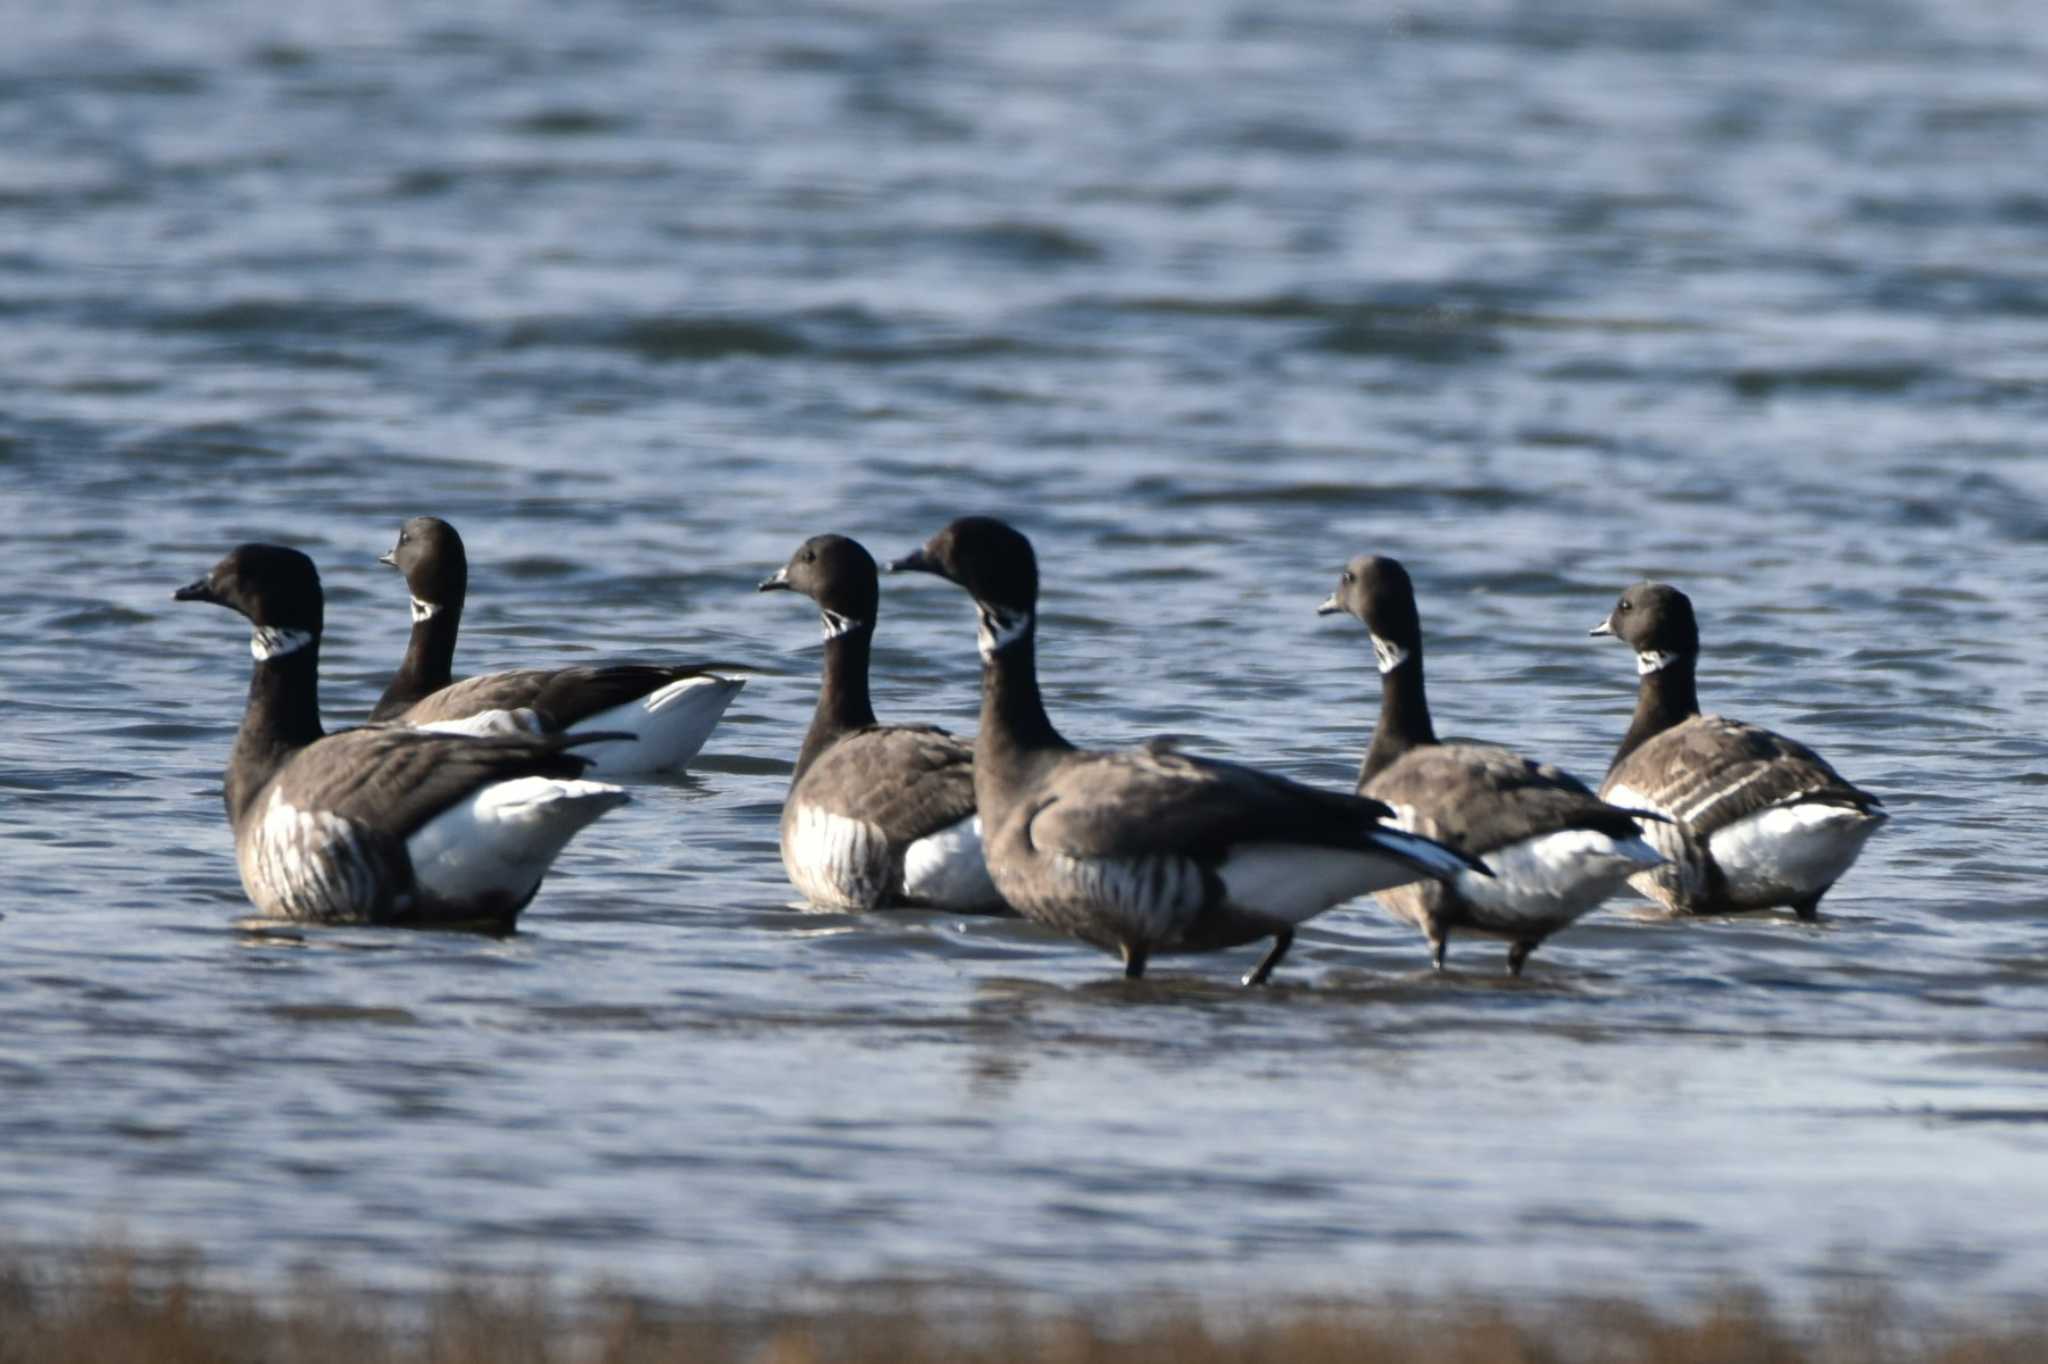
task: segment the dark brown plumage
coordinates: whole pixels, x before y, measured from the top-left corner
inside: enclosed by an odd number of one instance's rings
[[[935,573],[967,589],[976,605],[983,670],[981,717],[975,748],[975,780],[990,873],[1006,899],[1023,915],[1124,957],[1126,976],[1139,977],[1154,952],[1205,951],[1271,937],[1274,945],[1244,980],[1263,983],[1289,948],[1296,924],[1349,897],[1424,877],[1447,877],[1478,867],[1474,860],[1390,826],[1384,804],[1350,794],[1324,791],[1244,766],[1183,755],[1162,744],[1115,752],[1078,751],[1058,734],[1045,714],[1036,675],[1037,564],[1029,540],[1001,521],[971,516],[955,521],[892,567]]]
[[[589,762],[569,749],[582,740],[561,736],[478,739],[375,726],[324,736],[318,714],[318,657],[325,608],[316,570],[306,555],[280,546],[244,545],[231,552],[203,579],[177,591],[176,599],[225,605],[251,620],[255,660],[247,704],[223,785],[243,886],[260,911],[278,917],[320,923],[486,923],[502,930],[531,899],[551,861],[574,833],[627,798],[618,788],[577,779]]]
[[[1347,612],[1368,626],[1381,682],[1381,707],[1359,780],[1359,791],[1385,801],[1397,811],[1401,825],[1485,861],[1494,876],[1423,882],[1379,892],[1380,903],[1391,913],[1423,930],[1441,970],[1454,929],[1509,939],[1508,968],[1519,975],[1529,954],[1543,941],[1592,909],[1657,856],[1643,838],[1638,816],[1603,802],[1571,774],[1493,745],[1437,742],[1426,696],[1424,643],[1412,583],[1403,565],[1390,558],[1362,555],[1349,562],[1319,613]]]
[[[594,770],[606,776],[633,777],[681,770],[696,753],[745,681],[704,666],[637,663],[509,670],[453,681],[452,662],[467,589],[467,553],[455,528],[436,517],[414,517],[402,525],[396,545],[379,560],[403,571],[413,600],[413,625],[401,664],[370,715],[371,721],[455,729],[481,734],[566,732],[580,726],[614,731],[616,738],[587,749]]]
[[[403,708],[397,716],[373,714],[373,720],[390,720],[415,726],[459,720],[486,711],[532,711],[541,733],[560,732],[611,709],[640,699],[666,685],[685,678],[717,676],[703,668],[637,664],[622,664],[540,669],[516,669],[475,676],[452,683]]]
[[[1640,682],[1634,716],[1599,791],[1609,801],[1666,815],[1673,823],[1649,832],[1668,863],[1636,878],[1636,887],[1677,913],[1721,913],[1789,906],[1803,919],[1816,916],[1818,903],[1887,818],[1879,799],[1847,782],[1810,747],[1758,726],[1699,712],[1696,678],[1700,639],[1693,605],[1683,592],[1666,584],[1645,582],[1628,588],[1593,634],[1617,636],[1637,653]]]
[[[807,540],[759,589],[797,591],[818,605],[825,635],[823,667],[816,709],[797,759],[780,822],[781,854],[792,883],[813,903],[833,908],[870,909],[922,904],[969,911],[1000,911],[1005,907],[986,871],[975,799],[972,747],[936,727],[879,725],[869,702],[868,672],[879,599],[876,563],[861,545],[841,535],[820,535]]]
[[[958,737],[934,727],[877,725],[848,732],[820,754],[801,785],[790,795],[833,813],[870,823],[892,842],[909,843],[974,816],[973,747]]]

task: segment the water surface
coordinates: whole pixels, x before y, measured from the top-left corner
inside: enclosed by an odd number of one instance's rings
[[[335,11],[236,4],[116,5],[17,17],[0,60],[0,713],[0,1150],[0,1210],[18,1240],[181,1239],[257,1279],[304,1261],[402,1287],[454,1266],[553,1268],[681,1290],[803,1277],[985,1279],[1070,1297],[1167,1284],[1248,1294],[1390,1287],[1688,1293],[1734,1274],[1804,1298],[1866,1274],[1950,1304],[2035,1294],[2048,1266],[2048,937],[2036,868],[2048,770],[2041,615],[2048,403],[2048,41],[2026,10],[1994,3],[1687,8],[1125,3],[1080,6],[370,4]],[[1624,727],[1635,680],[1626,651],[1584,633],[1644,573],[1679,581],[1703,613],[1707,704],[1803,736],[1889,803],[1895,819],[1809,927],[1780,918],[1670,925],[1620,900],[1504,980],[1498,944],[1460,941],[1437,979],[1420,939],[1360,902],[1313,923],[1269,992],[1231,986],[1256,952],[1167,961],[1135,987],[1092,951],[1014,923],[801,913],[775,859],[775,816],[815,687],[817,627],[801,603],[752,591],[805,535],[838,529],[893,557],[965,511],[1010,515],[1037,540],[1047,580],[1041,661],[1055,722],[1087,744],[1168,734],[1308,780],[1348,785],[1374,716],[1364,631],[1312,612],[1352,553],[1397,554],[1419,582],[1439,730],[1499,739],[1596,776]],[[632,656],[746,660],[756,672],[698,767],[579,838],[514,937],[248,931],[217,792],[249,667],[239,622],[168,599],[240,539],[287,540],[317,557],[330,594],[323,700],[331,727],[365,714],[403,646],[405,593],[375,558],[422,511],[462,528],[474,570],[460,661],[471,668]],[[875,690],[884,716],[973,726],[972,612],[951,587],[887,582]]]

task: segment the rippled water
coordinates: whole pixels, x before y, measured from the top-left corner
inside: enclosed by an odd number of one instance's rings
[[[0,56],[0,716],[0,1211],[17,1240],[180,1239],[259,1277],[308,1260],[375,1282],[424,1283],[446,1265],[546,1266],[679,1288],[806,1276],[989,1279],[1069,1295],[1168,1284],[1255,1293],[1390,1286],[1684,1292],[1736,1274],[1803,1296],[1866,1273],[1954,1302],[2035,1293],[2048,1263],[2048,940],[2040,866],[2048,386],[2048,36],[2025,5],[1764,6],[1119,3],[1111,6],[369,4],[121,4],[16,13]],[[1014,923],[799,913],[775,857],[775,815],[814,689],[816,622],[752,586],[806,534],[837,529],[897,555],[960,511],[1000,511],[1037,538],[1048,584],[1042,661],[1055,721],[1083,743],[1169,733],[1312,780],[1348,785],[1374,715],[1364,632],[1312,612],[1351,553],[1396,553],[1419,580],[1440,729],[1507,740],[1596,776],[1625,724],[1635,678],[1625,650],[1583,634],[1645,572],[1691,589],[1705,618],[1707,704],[1799,733],[1895,813],[1813,928],[1779,918],[1667,925],[1618,902],[1503,980],[1497,943],[1462,943],[1439,980],[1419,939],[1360,902],[1312,924],[1271,992],[1231,986],[1254,953],[1172,960],[1136,987],[1093,952]],[[757,669],[699,767],[579,838],[512,940],[368,932],[250,935],[216,794],[249,666],[239,623],[168,599],[239,539],[284,539],[316,555],[330,590],[325,705],[331,726],[365,714],[403,645],[405,593],[374,557],[420,511],[460,525],[475,569],[461,661],[473,669],[606,655],[738,659]],[[876,701],[887,717],[973,725],[972,613],[948,586],[885,583]]]

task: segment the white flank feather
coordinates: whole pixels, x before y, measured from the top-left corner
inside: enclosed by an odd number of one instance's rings
[[[905,896],[940,908],[989,909],[1003,903],[988,873],[984,857],[981,819],[976,815],[909,844],[905,851],[903,875]]]
[[[880,906],[897,891],[884,837],[873,825],[808,804],[798,804],[783,832],[782,847],[785,868],[795,888],[811,903],[824,908],[863,910]]]
[[[1055,890],[1050,899],[1063,910],[1085,905],[1087,919],[1098,926],[1100,934],[1109,940],[1163,943],[1176,941],[1204,904],[1205,890],[1201,866],[1191,858],[1168,854],[1143,857],[1081,857],[1054,853],[1044,865]]]
[[[479,737],[519,735],[539,735],[544,732],[537,714],[530,708],[521,707],[513,709],[489,709],[459,718],[433,721],[411,726],[418,731]]]
[[[447,904],[522,902],[534,889],[569,839],[599,816],[631,799],[624,789],[598,782],[531,776],[493,783],[432,819],[406,841],[417,882],[428,895]]]
[[[635,701],[612,707],[570,727],[568,733],[621,732],[633,734],[634,739],[580,745],[575,751],[592,760],[591,773],[614,778],[680,770],[695,757],[735,695],[745,684],[745,679],[705,674],[678,679]]]
[[[1664,865],[1637,874],[1630,880],[1634,888],[1645,897],[1671,907],[1705,893],[1705,870],[1697,858],[1688,854],[1682,827],[1664,804],[1625,784],[1602,788],[1601,798],[1621,808],[1667,816],[1664,821],[1639,821],[1645,842],[1664,858]]]
[[[326,810],[301,810],[286,801],[280,788],[273,787],[262,817],[237,845],[238,870],[250,899],[267,915],[308,922],[350,922],[368,918],[380,896],[376,867],[364,848],[364,831],[346,819]]]

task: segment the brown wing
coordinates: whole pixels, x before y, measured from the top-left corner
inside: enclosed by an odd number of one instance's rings
[[[532,709],[544,732],[555,733],[612,707],[635,701],[675,681],[712,672],[703,667],[623,664],[552,669],[521,669],[481,675],[457,681],[412,704],[397,718],[399,723],[415,725],[459,720],[487,711]]]
[[[577,777],[589,762],[566,747],[574,741],[558,736],[485,738],[423,733],[395,726],[370,726],[329,735],[297,753],[273,779],[286,801],[296,809],[325,811],[402,841],[430,819],[490,783],[524,776]]]
[[[958,823],[975,813],[972,747],[947,732],[930,727],[877,725],[854,731],[837,740],[808,769],[792,798],[878,827],[891,842],[908,843]]]
[[[1865,811],[1881,810],[1882,802],[1845,781],[1827,762],[1803,744],[1756,726],[1718,716],[1696,716],[1649,739],[1608,773],[1600,793],[1630,805],[1641,799],[1649,808],[1679,820],[1702,838],[1771,806],[1809,802],[1836,804]]]
[[[1382,819],[1391,822],[1392,810],[1379,800],[1307,786],[1257,769],[1152,747],[1130,751],[1076,754],[1063,760],[1044,790],[1048,802],[1031,818],[1029,834],[1037,848],[1085,857],[1124,857],[1168,853],[1192,857],[1208,866],[1220,862],[1237,843],[1276,842],[1368,851],[1385,851],[1375,840]]]
[[[1441,841],[1468,853],[1482,854],[1532,838],[1569,829],[1591,829],[1618,839],[1637,836],[1642,830],[1628,812],[1600,800],[1583,783],[1554,766],[1539,764],[1489,744],[1424,745],[1409,751],[1366,784],[1365,793],[1396,806],[1410,807],[1428,819],[1427,831]]]

